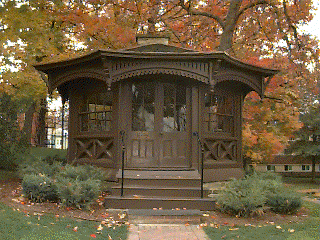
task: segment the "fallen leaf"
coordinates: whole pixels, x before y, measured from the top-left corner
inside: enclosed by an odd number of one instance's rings
[[[295,230],[293,229],[289,229],[287,230],[291,233],[295,232]]]
[[[96,235],[95,234],[91,234],[90,237],[95,238],[96,238]]]
[[[97,229],[98,231],[102,231],[103,229],[102,225],[100,224]]]
[[[282,229],[281,226],[276,226],[277,229]]]
[[[78,227],[77,226],[73,228],[73,231],[76,232],[78,231]]]
[[[234,231],[239,230],[239,228],[230,228],[229,231]]]

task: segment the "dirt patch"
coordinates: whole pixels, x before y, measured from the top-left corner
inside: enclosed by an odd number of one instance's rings
[[[88,210],[81,210],[62,207],[55,203],[32,203],[27,201],[21,197],[21,180],[17,178],[0,179],[0,202],[20,211],[31,213],[49,213],[61,216],[69,217],[77,219],[81,219],[93,221],[105,221],[107,218],[109,221],[122,222],[128,220],[121,210],[106,210],[102,204],[103,198]],[[211,224],[234,226],[244,225],[257,226],[262,226],[270,224],[276,224],[295,223],[304,221],[308,217],[309,213],[307,209],[301,208],[296,214],[290,215],[286,215],[276,214],[267,210],[262,216],[258,216],[246,218],[241,218],[233,217],[218,211],[213,211],[205,213],[201,218],[201,221],[206,225],[213,225]]]

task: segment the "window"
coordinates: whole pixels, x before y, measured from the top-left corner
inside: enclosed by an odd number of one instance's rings
[[[163,117],[163,132],[171,132],[175,131],[182,132],[186,131],[186,86],[179,84],[180,85],[169,84],[167,83],[163,85],[164,93]]]
[[[233,97],[229,95],[230,96],[221,96],[210,92],[205,94],[205,105],[204,126],[206,132],[222,132],[233,133],[234,121],[234,104]]]
[[[302,165],[302,171],[309,171],[310,169],[310,165]]]
[[[267,171],[275,171],[275,165],[267,165]]]
[[[155,118],[155,97],[156,91],[155,84],[151,82],[146,82],[142,83],[136,83],[132,84],[132,131],[154,131],[155,126],[154,122]]]
[[[112,91],[106,91],[100,93],[90,94],[89,96],[85,96],[84,103],[81,110],[80,115],[80,122],[82,132],[107,131],[111,131],[112,111]]]
[[[287,171],[292,171],[292,165],[284,165],[284,170]]]

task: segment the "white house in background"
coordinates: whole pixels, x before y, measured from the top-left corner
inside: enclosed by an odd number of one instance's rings
[[[62,131],[61,127],[59,128],[48,128],[47,137],[47,144],[49,148],[62,149],[67,149],[68,147],[68,131],[66,130],[64,130],[63,137],[62,139]]]
[[[312,158],[310,157],[306,157],[290,155],[278,155],[274,157],[274,158],[271,162],[267,163],[259,164],[251,164],[252,167],[257,171],[261,172],[265,172],[270,171],[280,173],[283,175],[287,176],[294,175],[301,176],[305,175],[306,176],[311,175],[312,171]],[[320,176],[320,159],[317,159],[315,166],[315,171],[317,176]]]

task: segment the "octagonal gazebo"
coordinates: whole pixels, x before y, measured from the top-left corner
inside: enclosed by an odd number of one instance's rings
[[[124,169],[136,175],[170,173],[190,173],[194,174],[200,172],[201,152],[197,137],[198,134],[204,149],[204,181],[219,181],[241,176],[243,172],[243,165],[241,151],[241,120],[243,100],[250,91],[255,91],[262,97],[265,88],[266,78],[272,77],[277,71],[247,64],[231,57],[224,52],[199,52],[167,45],[167,39],[145,36],[138,39],[139,47],[114,51],[99,50],[87,55],[74,59],[35,66],[36,69],[47,74],[49,91],[58,90],[64,100],[69,100],[70,111],[69,120],[69,136],[68,161],[75,163],[96,165],[112,170],[114,177],[121,167],[122,151],[124,146]]]

